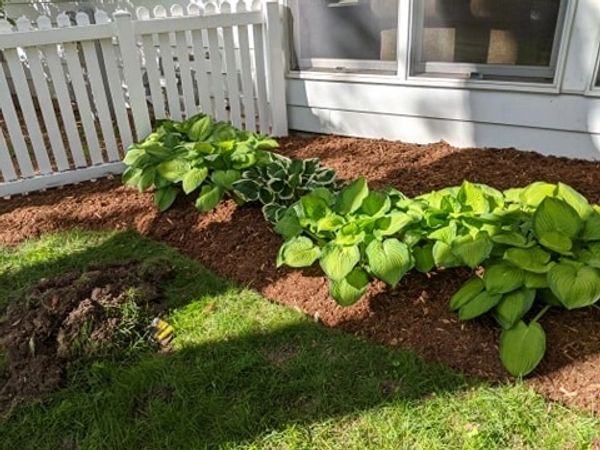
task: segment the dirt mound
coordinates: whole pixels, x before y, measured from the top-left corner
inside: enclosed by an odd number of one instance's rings
[[[117,265],[93,268],[84,272],[72,272],[55,278],[41,280],[31,291],[27,298],[9,308],[6,318],[0,325],[0,345],[7,358],[4,373],[0,374],[0,408],[16,401],[39,396],[52,391],[59,387],[65,379],[68,368],[73,364],[93,359],[113,357],[145,344],[144,334],[153,315],[159,313],[161,294],[160,285],[172,271],[167,261],[157,259],[142,263]]]

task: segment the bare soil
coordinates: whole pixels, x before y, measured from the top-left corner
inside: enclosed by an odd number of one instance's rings
[[[463,323],[447,307],[449,298],[470,274],[464,269],[441,271],[426,275],[411,272],[393,291],[375,282],[364,299],[350,308],[338,307],[329,296],[327,282],[317,268],[303,270],[275,269],[275,258],[281,239],[263,219],[259,209],[251,206],[237,207],[233,201],[225,201],[209,214],[201,215],[193,208],[193,198],[180,197],[169,212],[160,215],[152,205],[152,197],[121,186],[118,180],[104,180],[0,202],[0,244],[14,245],[25,239],[49,232],[77,227],[89,229],[134,229],[152,238],[164,241],[218,273],[240,284],[252,287],[271,300],[296,308],[332,327],[337,327],[380,343],[412,350],[428,360],[442,363],[470,375],[497,381],[505,380],[506,376],[498,358],[498,328],[489,318]],[[470,180],[489,184],[500,189],[522,186],[537,180],[568,183],[594,202],[600,202],[600,163],[552,157],[509,149],[456,149],[442,142],[428,145],[414,145],[397,142],[339,137],[295,137],[282,140],[282,152],[297,158],[318,157],[346,180],[365,175],[373,187],[392,185],[411,196]],[[549,398],[596,413],[600,413],[600,308],[589,308],[576,311],[551,311],[541,320],[549,338],[547,356],[528,382]]]
[[[143,344],[145,333],[151,318],[160,308],[160,284],[172,271],[165,261],[151,261],[150,263],[130,264],[94,268],[85,272],[72,272],[50,279],[41,280],[23,301],[10,306],[6,317],[0,324],[0,347],[7,357],[6,369],[0,374],[0,410],[28,398],[34,398],[50,392],[61,386],[65,380],[68,368],[73,364],[94,359],[111,357],[135,344]]]

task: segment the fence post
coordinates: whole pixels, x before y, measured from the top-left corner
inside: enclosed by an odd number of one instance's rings
[[[272,118],[272,134],[276,136],[286,136],[288,132],[287,105],[286,97],[285,76],[285,63],[280,8],[279,3],[275,0],[268,0],[265,5],[265,20],[267,35],[268,59],[268,76],[271,114]]]
[[[124,77],[127,85],[127,89],[138,141],[144,138],[151,133],[151,126],[142,75],[140,59],[135,38],[133,24],[130,13],[126,11],[118,11],[113,15],[116,26],[117,34],[122,57]]]

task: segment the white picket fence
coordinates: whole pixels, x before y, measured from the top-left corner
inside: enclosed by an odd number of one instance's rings
[[[116,12],[111,19],[104,11],[96,11],[93,25],[86,13],[77,13],[74,25],[69,16],[62,14],[56,18],[57,27],[53,29],[49,17],[39,16],[34,27],[30,19],[23,17],[17,20],[15,30],[7,21],[0,21],[0,132],[0,197],[82,181],[123,172],[122,157],[127,146],[151,133],[152,120],[170,117],[178,121],[202,111],[241,128],[281,136],[287,134],[287,120],[284,79],[284,54],[279,7],[276,1],[256,2],[247,10],[245,0],[240,0],[234,5],[227,1],[188,5],[187,12],[179,5],[173,5],[168,14],[164,7],[158,5],[151,13],[145,8],[138,8],[135,21],[128,12]]]

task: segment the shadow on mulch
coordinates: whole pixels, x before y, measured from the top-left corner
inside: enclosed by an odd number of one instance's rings
[[[374,283],[363,300],[350,308],[339,307],[329,298],[327,282],[318,269],[292,271],[275,268],[275,258],[281,239],[263,219],[258,208],[236,206],[233,201],[226,201],[211,213],[201,216],[194,210],[192,200],[181,196],[173,209],[160,216],[153,206],[151,194],[141,194],[121,186],[117,180],[105,180],[0,202],[0,242],[10,245],[43,233],[78,227],[97,229],[135,229],[147,236],[164,241],[201,262],[210,269],[240,284],[252,287],[274,301],[299,309],[323,322],[389,345],[410,349],[427,358],[473,375],[501,382],[507,378],[498,359],[498,327],[488,319],[462,323],[447,308],[449,298],[469,275],[467,270],[449,270],[427,275],[410,273],[395,290],[386,289],[381,283]],[[323,164],[335,169],[341,178],[349,179],[364,174],[375,188],[392,184],[410,196],[469,180],[486,183],[498,188],[522,186],[537,180],[568,183],[595,202],[600,202],[600,163],[552,157],[513,150],[456,149],[444,143],[419,146],[395,142],[329,136],[325,137],[293,137],[282,140],[282,152],[294,157],[321,157]],[[550,398],[597,413],[600,405],[600,309],[589,308],[579,311],[549,313],[542,321],[548,335],[548,350],[544,361],[530,380],[531,384]]]

